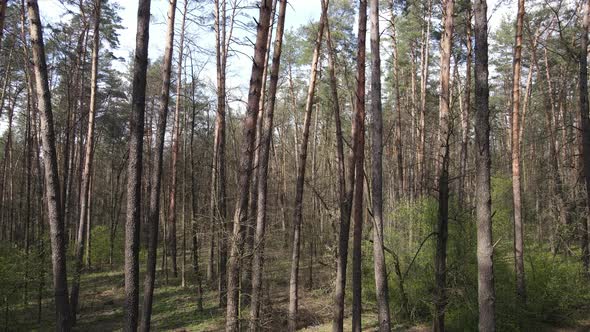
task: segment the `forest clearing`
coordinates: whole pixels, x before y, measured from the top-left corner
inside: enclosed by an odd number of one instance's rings
[[[6,331],[414,331],[590,331],[590,115],[588,77],[589,0],[0,0],[0,327]]]

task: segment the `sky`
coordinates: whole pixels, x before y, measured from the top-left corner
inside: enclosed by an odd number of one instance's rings
[[[228,62],[227,86],[236,100],[230,103],[231,107],[241,109],[245,104],[252,63],[253,47],[241,46],[236,48],[238,52]],[[124,28],[119,31],[120,47],[112,52],[118,57],[128,59],[130,53],[135,49],[135,42],[138,0],[108,0],[118,3],[122,9],[118,12],[122,20],[121,24]],[[151,0],[151,9],[150,34],[148,55],[151,60],[163,57],[166,29],[166,16],[168,5],[168,0]],[[321,0],[289,0],[286,16],[286,30],[295,29],[310,22],[319,20],[321,9]],[[488,6],[489,26],[492,31],[497,28],[504,16],[511,15],[517,11],[515,0],[488,0]],[[38,0],[43,24],[50,24],[70,19],[64,14],[65,9],[59,0]],[[210,51],[214,50],[214,35],[211,27],[204,27],[198,28],[192,25],[188,43],[192,43]],[[216,75],[214,58],[210,55],[202,55],[196,60],[205,67],[201,72],[199,79],[214,89]],[[239,37],[249,36],[253,41],[255,32],[252,28],[246,30],[238,28],[234,34]],[[245,21],[254,23],[254,16],[258,17],[258,10],[247,10]],[[184,0],[178,0],[176,19],[178,24],[181,17],[180,10],[184,4]],[[0,136],[6,130],[7,124],[4,118],[0,123]],[[122,61],[114,66],[122,71],[126,69],[126,65]],[[381,30],[387,29],[387,24],[381,23]],[[250,0],[234,0],[243,3]]]
[[[135,49],[135,43],[138,1],[128,0],[109,0],[119,4],[121,8],[119,12],[124,29],[120,30],[119,40],[120,44],[119,49],[114,51],[115,57],[128,58],[130,53]],[[166,32],[166,18],[168,6],[168,0],[152,0],[151,7],[150,34],[148,55],[150,59],[156,59],[163,56]],[[235,48],[239,51],[228,63],[228,88],[237,87],[242,91],[242,95],[237,98],[245,98],[246,88],[249,81],[251,66],[252,47],[243,46]],[[286,16],[286,29],[295,29],[300,26],[319,19],[320,13],[320,0],[291,0],[288,6]],[[214,51],[214,34],[211,27],[197,27],[192,23],[188,23],[190,32],[189,41],[210,51]],[[64,8],[58,0],[40,0],[39,4],[42,18],[44,24],[65,20]],[[213,55],[200,55],[201,64],[206,63],[201,79],[211,82],[215,82],[215,65]],[[243,37],[247,35],[253,40],[255,31],[236,28],[234,33],[236,37]],[[251,24],[258,15],[258,10],[248,10],[244,20]],[[184,1],[178,0],[177,4],[176,21],[178,28],[181,18],[181,11]],[[121,62],[119,69],[122,70],[126,67]],[[176,41],[179,35],[175,35]]]
[[[109,0],[119,4],[121,8],[119,12],[124,29],[119,32],[120,48],[114,51],[115,56],[127,59],[135,47],[135,42],[137,11],[137,0]],[[246,97],[251,65],[252,47],[244,46],[238,46],[236,55],[228,63],[228,88],[239,87],[237,98],[242,99]],[[156,59],[163,55],[166,30],[166,14],[168,6],[168,0],[152,0],[151,11],[149,54],[150,59]],[[319,19],[321,8],[321,0],[290,0],[286,15],[286,30],[293,29]],[[512,0],[488,0],[488,14],[490,18],[490,29],[495,29],[499,24],[503,15],[516,11],[516,3]],[[193,43],[210,51],[214,51],[214,35],[211,27],[196,27],[194,23],[188,23],[190,32],[188,43]],[[45,24],[67,19],[63,14],[64,8],[58,0],[39,0],[41,15]],[[210,55],[200,55],[199,62],[205,66],[200,79],[210,82],[215,82],[215,69],[214,58]],[[249,36],[253,41],[255,31],[237,28],[234,34],[238,37]],[[258,14],[257,10],[247,10],[245,20],[251,23]],[[181,18],[180,11],[183,5],[183,0],[178,0],[176,19],[178,24]],[[123,70],[125,67],[122,62],[119,69]],[[381,29],[387,28],[386,24],[382,24]]]

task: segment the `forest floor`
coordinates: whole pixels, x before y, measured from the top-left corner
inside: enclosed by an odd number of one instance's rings
[[[225,310],[219,308],[217,294],[204,285],[203,310],[199,311],[197,307],[197,295],[193,273],[187,269],[187,287],[180,287],[180,277],[174,277],[169,272],[168,281],[162,271],[158,271],[152,318],[152,331],[224,331],[224,318]],[[107,271],[90,271],[82,276],[79,315],[75,331],[117,331],[123,328],[124,278],[123,270]],[[300,271],[300,290],[299,327],[304,331],[331,331],[331,286],[332,278],[328,267],[319,260],[312,271],[303,261]],[[267,331],[284,331],[287,323],[289,261],[276,257],[268,257],[272,271],[265,271],[266,282],[265,286],[264,303],[265,314],[261,321]],[[54,326],[53,295],[46,292],[42,302],[42,320],[38,322],[38,308],[36,299],[30,299],[29,305],[7,308],[0,315],[5,330],[12,331],[52,330]],[[362,319],[364,331],[375,331],[377,324],[376,310],[369,304],[363,304],[364,313]],[[573,326],[563,328],[548,326],[535,331],[562,331],[567,332],[590,331],[590,318]],[[394,325],[395,331],[421,332],[430,330],[426,324],[411,327],[402,325]],[[347,310],[344,331],[350,330],[350,312]],[[144,270],[140,276],[141,291],[140,296],[140,305],[142,301]],[[242,312],[244,326],[247,326],[248,308]],[[310,274],[313,278],[313,287],[310,291]],[[30,297],[35,297],[36,293],[34,289]],[[350,311],[350,303],[345,307]]]
[[[203,280],[203,311],[197,309],[197,292],[195,276],[187,261],[187,287],[181,287],[180,268],[181,260],[179,259],[179,276],[174,278],[171,271],[167,276],[158,268],[156,280],[151,326],[153,331],[224,331],[224,309],[220,309],[217,294]],[[78,320],[74,330],[79,331],[113,331],[122,330],[124,315],[123,309],[124,299],[124,271],[119,267],[112,271],[108,271],[108,267],[102,267],[82,273]],[[330,285],[332,278],[326,265],[314,264],[314,270],[310,271],[303,261],[300,272],[299,326],[312,331],[328,330],[331,314],[331,304]],[[282,257],[275,257],[271,255],[266,259],[269,267],[265,274],[266,282],[263,303],[265,313],[261,320],[266,331],[283,331],[287,323],[288,291],[290,262]],[[39,321],[38,287],[30,290],[28,305],[20,305],[0,310],[0,324],[6,331],[44,331],[54,329],[54,301],[49,287],[51,280],[46,278],[41,306],[41,317]],[[369,331],[376,326],[376,318],[370,309],[363,316],[363,325]],[[140,307],[143,301],[143,283],[145,270],[141,270],[140,277]],[[248,307],[241,312],[243,325],[247,327]],[[309,273],[313,275],[313,289],[310,290]],[[350,318],[344,323],[350,325]]]

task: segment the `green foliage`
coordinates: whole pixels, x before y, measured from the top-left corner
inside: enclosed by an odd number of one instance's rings
[[[421,321],[424,317],[428,317],[431,311],[432,285],[434,278],[433,270],[434,248],[434,236],[430,235],[434,229],[437,215],[437,201],[429,197],[411,203],[407,202],[399,205],[391,214],[389,220],[396,223],[408,223],[408,227],[385,227],[385,245],[390,251],[386,257],[389,276],[391,302],[394,317],[410,316],[405,318],[410,321]],[[401,290],[402,285],[408,302],[407,309],[404,309],[404,300]],[[395,253],[399,262],[399,272],[396,268],[396,258],[391,252]],[[417,259],[410,265],[415,255]]]
[[[50,250],[47,237],[46,235],[39,244],[31,245],[28,253],[21,249],[5,244],[0,244],[0,306],[3,312],[2,319],[3,323],[8,324],[13,324],[17,318],[13,317],[15,309],[21,308],[23,304],[37,297],[40,290],[43,297],[51,295],[52,287],[47,287],[47,278],[50,274]],[[39,288],[40,283],[46,285],[45,287]]]
[[[555,324],[566,323],[572,323],[572,319],[589,310],[590,296],[590,286],[587,279],[583,275],[580,262],[576,258],[553,255],[547,250],[537,250],[528,256],[527,268],[528,314],[530,320],[547,322]]]
[[[92,228],[91,256],[91,260],[94,265],[102,265],[107,266],[109,265],[110,247],[111,246],[110,231],[108,227],[104,225],[100,225]],[[113,265],[116,266],[123,264],[124,260],[124,232],[117,232],[113,242]]]
[[[525,251],[528,300],[525,308],[519,311],[517,303],[513,262],[511,181],[509,177],[495,176],[492,180],[493,223],[494,240],[496,244],[494,254],[494,272],[496,295],[496,314],[498,331],[520,331],[536,327],[558,326],[570,324],[587,313],[590,300],[590,288],[581,271],[581,264],[576,257],[553,256],[547,247],[539,245]],[[417,323],[428,323],[432,317],[434,282],[434,248],[436,241],[436,235],[428,237],[435,228],[437,217],[437,201],[431,197],[401,204],[386,219],[385,233],[386,259],[389,277],[390,304],[393,318],[399,323],[411,326]],[[446,317],[447,328],[451,331],[468,331],[477,330],[478,326],[476,235],[476,221],[471,212],[459,208],[455,201],[451,201],[449,213],[449,234],[447,252],[447,287],[448,303]],[[363,247],[363,303],[372,306],[375,302],[375,297],[372,254],[372,245],[367,241]],[[407,312],[404,308],[404,293],[407,299]],[[417,252],[423,241],[423,247]],[[415,255],[415,261],[410,265]]]

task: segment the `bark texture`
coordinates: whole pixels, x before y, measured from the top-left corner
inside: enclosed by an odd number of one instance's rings
[[[266,222],[268,181],[268,173],[270,150],[272,138],[274,110],[278,85],[278,77],[280,69],[280,61],[282,49],[282,42],[284,31],[287,0],[280,0],[274,48],[270,73],[270,83],[268,93],[269,98],[264,115],[264,120],[260,140],[261,144],[259,153],[258,178],[258,183],[253,184],[258,187],[256,224],[256,228],[254,236],[254,249],[252,263],[252,294],[250,306],[250,331],[259,331],[260,308],[262,297],[261,291],[262,285],[262,275],[264,260],[264,246]]]
[[[582,29],[582,36],[580,46],[580,51],[579,60],[580,64],[579,73],[579,98],[580,118],[582,130],[582,148],[583,168],[585,179],[586,190],[588,197],[587,205],[590,210],[590,122],[588,113],[589,111],[588,86],[588,62],[587,58],[588,50],[588,34],[590,17],[590,0],[588,0],[584,3]],[[587,275],[590,277],[590,258],[588,226],[588,221],[582,218],[582,254],[583,264]]]
[[[356,106],[355,121],[357,121],[358,139],[356,150],[355,165],[354,193],[352,213],[353,223],[353,247],[352,278],[352,330],[356,332],[361,331],[362,293],[362,269],[361,271],[362,256],[361,252],[362,248],[363,208],[364,174],[365,121],[365,75],[367,4],[367,0],[360,0],[359,7],[359,19],[357,48],[356,97]]]
[[[31,39],[33,66],[36,85],[37,102],[41,123],[40,134],[41,138],[45,186],[45,195],[47,210],[47,217],[50,228],[51,254],[53,273],[53,280],[56,314],[56,330],[67,331],[71,330],[70,308],[68,296],[65,239],[64,233],[63,212],[60,208],[60,191],[54,126],[50,92],[43,34],[38,4],[36,0],[27,0],[27,8],[29,23],[29,31]]]
[[[435,310],[433,318],[433,330],[440,332],[445,331],[445,312],[447,301],[446,286],[447,268],[446,261],[447,255],[449,190],[449,150],[451,130],[450,115],[450,66],[453,31],[454,27],[453,22],[454,0],[443,0],[443,32],[441,42],[441,60],[440,83],[438,150],[436,172],[438,179],[438,211],[437,236],[435,258]]]
[[[174,24],[177,0],[169,0],[169,4],[167,17],[167,32],[166,43],[162,68],[162,88],[159,96],[158,123],[155,146],[156,150],[153,156],[153,162],[151,178],[150,198],[148,214],[148,224],[149,228],[147,267],[144,284],[144,300],[142,309],[141,326],[141,331],[150,331],[150,325],[155,277],[155,272],[157,259],[158,231],[160,212],[161,177],[162,171],[164,143],[169,102],[170,82],[174,35]]]
[[[491,210],[491,185],[490,181],[491,171],[489,105],[488,64],[488,38],[487,15],[487,0],[475,0],[474,4],[475,28],[475,98],[476,180],[476,202],[477,236],[478,288],[479,320],[479,331],[495,331],[495,299],[493,259],[492,217]]]
[[[150,10],[151,0],[140,0],[138,6],[136,44],[134,59],[132,90],[132,106],[130,120],[129,157],[128,161],[126,224],[125,247],[125,318],[124,331],[136,331],[138,326],[139,284],[139,243],[140,227],[142,166],[145,102],[147,76],[149,31]]]
[[[267,51],[267,41],[271,17],[272,5],[272,0],[263,0],[260,5],[254,56],[251,74],[246,114],[243,127],[243,138],[239,170],[239,195],[236,205],[233,223],[233,230],[230,240],[230,255],[228,261],[226,327],[226,331],[239,331],[238,311],[239,305],[239,272],[242,244],[242,225],[246,222],[249,197],[250,185],[255,145],[256,127],[261,91],[265,58]]]
[[[516,291],[520,302],[525,304],[526,300],[524,261],[524,240],[523,236],[524,232],[523,227],[521,190],[520,161],[520,91],[522,40],[523,23],[525,11],[525,0],[519,0],[516,25],[513,66],[512,97],[512,108],[511,133],[512,179],[514,231],[514,249],[516,280]]]
[[[383,154],[383,127],[381,93],[381,73],[380,50],[379,9],[379,0],[370,0],[370,18],[371,28],[370,35],[371,59],[371,104],[372,126],[372,183],[373,231],[373,255],[376,293],[378,309],[379,331],[383,332],[387,332],[391,330],[390,314],[389,307],[389,294],[383,240],[383,168],[382,164]],[[398,184],[403,187],[403,179]],[[395,111],[400,112],[399,108]],[[397,146],[401,147],[401,143]],[[402,178],[404,174],[400,174]]]

